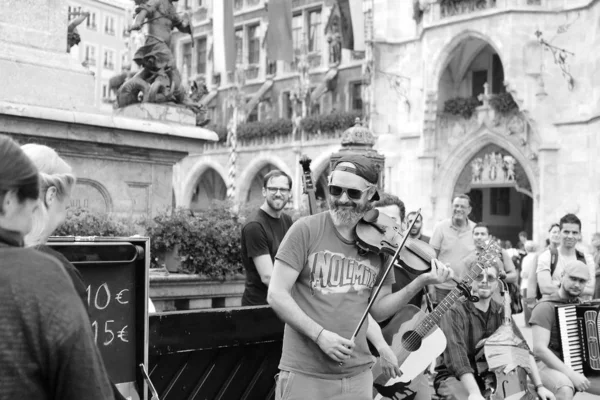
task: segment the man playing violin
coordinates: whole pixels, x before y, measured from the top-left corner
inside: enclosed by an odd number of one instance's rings
[[[346,394],[353,398],[372,397],[373,378],[370,369],[374,361],[367,346],[367,337],[377,348],[383,359],[389,362],[384,368],[391,377],[399,372],[396,357],[386,343],[374,319],[383,320],[391,316],[426,285],[443,282],[451,276],[450,270],[437,260],[432,261],[432,270],[421,276],[399,292],[392,293],[393,275],[381,276],[384,269],[384,255],[361,252],[356,244],[355,227],[367,211],[372,208],[371,202],[380,199],[377,192],[378,170],[369,158],[359,155],[349,155],[341,158],[335,165],[329,180],[329,211],[300,219],[290,228],[277,253],[267,299],[270,305],[286,323],[276,393],[276,399],[324,399]],[[354,341],[349,340],[367,307],[372,289],[380,279],[384,279],[382,288],[370,311],[371,317],[363,324]]]
[[[434,383],[436,393],[444,400],[484,400],[482,393],[485,386],[482,378],[478,377],[476,355],[479,349],[477,346],[480,341],[489,337],[502,325],[504,315],[503,308],[500,304],[493,300],[493,294],[498,288],[498,268],[496,264],[492,263],[489,268],[484,269],[474,280],[472,288],[474,293],[479,297],[478,301],[473,303],[469,301],[456,303],[443,317],[440,326],[447,338],[447,346],[436,369],[437,373]],[[536,366],[533,362],[530,379],[535,386],[538,396],[543,400],[554,400],[552,393],[543,386]],[[513,331],[520,333],[513,320]]]

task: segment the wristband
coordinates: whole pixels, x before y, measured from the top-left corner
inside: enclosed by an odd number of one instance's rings
[[[314,342],[317,343],[318,339],[324,330],[324,328],[322,328],[315,339]]]
[[[543,384],[541,383],[536,385],[535,386],[536,393],[539,389],[539,388],[543,387]]]

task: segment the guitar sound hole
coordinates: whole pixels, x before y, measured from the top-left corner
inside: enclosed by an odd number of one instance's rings
[[[411,352],[413,352],[417,350],[421,347],[421,342],[422,338],[414,331],[411,330],[404,333],[402,337],[402,344],[405,349]]]

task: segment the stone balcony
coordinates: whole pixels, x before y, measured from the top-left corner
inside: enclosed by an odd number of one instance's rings
[[[521,10],[525,11],[538,10],[543,7],[552,6],[554,9],[557,5],[555,0],[550,4],[549,0],[467,0],[448,2],[437,0],[424,10],[423,19],[423,27],[425,28],[442,24],[451,21],[469,19],[480,16],[512,10]],[[569,7],[569,3],[563,1],[565,7]]]

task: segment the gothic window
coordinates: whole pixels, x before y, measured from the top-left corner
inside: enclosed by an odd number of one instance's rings
[[[308,40],[308,52],[319,52],[321,49],[321,37],[322,33],[321,22],[321,10],[310,11],[308,14],[309,23]]]
[[[258,29],[259,25],[254,25],[249,27],[248,28],[248,64],[258,64],[260,59],[260,39],[258,35]]]
[[[351,83],[350,89],[351,101],[351,110],[356,111],[361,111],[363,107],[362,92],[362,86],[363,86],[362,82],[354,82],[356,83]]]
[[[201,38],[196,41],[197,63],[197,74],[205,74],[207,65],[207,38]]]

